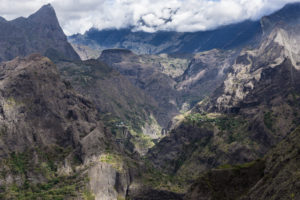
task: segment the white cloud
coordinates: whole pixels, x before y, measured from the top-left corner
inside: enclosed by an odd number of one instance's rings
[[[44,4],[51,3],[55,9],[60,22],[66,34],[70,35],[78,32],[83,33],[92,27],[101,29],[110,28],[122,28],[134,25],[136,30],[152,31],[163,30],[194,31],[212,29],[218,26],[241,21],[247,19],[257,19],[278,9],[290,2],[298,2],[299,0],[205,0],[25,0],[0,0],[0,15],[8,20],[21,16],[27,16],[34,12]]]

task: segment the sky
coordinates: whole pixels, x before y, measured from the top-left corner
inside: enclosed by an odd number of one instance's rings
[[[134,27],[134,30],[140,30],[148,32],[152,32],[160,30],[170,30],[182,32],[189,32],[213,29],[219,26],[234,23],[248,19],[256,20],[265,15],[267,15],[279,9],[289,2],[300,2],[300,0],[25,0],[0,0],[0,15],[6,19],[11,20],[21,16],[26,17],[38,10],[42,5],[51,3],[55,10],[61,26],[67,35],[78,33],[83,33],[93,27],[101,29]]]

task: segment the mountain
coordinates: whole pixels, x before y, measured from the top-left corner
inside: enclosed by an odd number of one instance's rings
[[[142,154],[146,153],[148,149],[154,145],[153,140],[158,140],[161,136],[161,127],[157,122],[155,117],[157,112],[161,110],[154,99],[146,94],[139,88],[135,86],[125,77],[115,70],[100,61],[93,60],[75,62],[67,61],[56,62],[57,66],[63,79],[69,81],[74,89],[79,93],[91,99],[96,106],[101,115],[101,119],[106,125],[112,127],[113,133],[119,136],[121,140],[130,140],[134,145],[134,150]],[[125,128],[127,133],[123,135]],[[128,134],[127,138],[124,137]]]
[[[288,4],[278,11],[268,16],[264,16],[261,20],[261,21],[263,32],[271,31],[274,27],[275,26],[281,23],[292,25],[296,23],[296,24],[299,23],[299,18],[300,18],[299,14],[300,4],[298,3],[291,3],[289,4]]]
[[[260,37],[262,33],[261,26],[259,21],[246,21],[238,23],[220,27],[215,30],[202,31],[196,32],[184,32],[160,31],[153,33],[143,32],[139,31],[135,32],[129,28],[125,29],[99,30],[92,28],[83,35],[79,34],[73,35],[68,38],[71,43],[77,45],[83,45],[88,46],[93,49],[98,49],[121,48],[129,49],[138,54],[181,53],[194,53],[209,50],[216,48],[225,50],[238,48],[243,46],[250,45]]]
[[[126,77],[136,86],[142,90],[156,101],[160,109],[154,115],[158,122],[163,128],[167,128],[171,119],[175,116],[179,114],[181,110],[185,110],[191,108],[197,102],[201,100],[206,96],[211,94],[224,80],[231,62],[232,64],[237,51],[231,51],[213,50],[193,55],[183,56],[175,56],[163,54],[157,55],[138,55],[129,50],[123,49],[111,49],[104,50],[98,60],[106,63]]]
[[[0,61],[5,61],[10,60],[18,56],[25,56],[34,53],[39,53],[51,57],[55,56],[61,59],[79,60],[79,57],[68,42],[66,37],[58,22],[55,12],[52,6],[49,4],[44,6],[35,13],[26,18],[21,17],[11,21],[7,21],[4,19],[0,20]]]
[[[199,177],[201,173],[209,169],[226,164],[234,165],[249,162],[260,158],[272,148],[296,129],[299,125],[299,96],[300,92],[299,53],[299,21],[294,18],[292,23],[280,20],[271,30],[266,31],[259,45],[255,48],[242,50],[236,58],[227,75],[222,85],[215,90],[210,97],[199,102],[191,111],[177,117],[179,120],[170,132],[168,136],[164,138],[148,152],[147,156],[158,170],[165,172],[184,181],[188,184]],[[261,178],[261,173],[253,174],[253,179],[248,188]],[[215,175],[208,174],[204,179],[211,178],[207,181],[214,181]],[[202,199],[218,199],[217,197],[205,196]],[[235,171],[224,174],[225,178],[236,172]],[[201,194],[208,192],[203,189]],[[203,186],[203,178],[201,184],[198,188]],[[234,199],[233,195],[227,199]],[[261,164],[255,167],[261,168]],[[226,189],[220,191],[226,192]],[[273,14],[278,17],[277,13]],[[223,187],[218,185],[214,186]]]
[[[122,151],[118,146],[112,134],[106,129],[100,120],[97,110],[89,100],[74,92],[69,83],[60,79],[57,68],[48,58],[37,55],[31,55],[24,58],[19,58],[0,64],[1,78],[1,113],[0,117],[1,128],[0,159],[1,165],[0,169],[1,173],[1,199],[72,199],[77,196],[83,198],[92,194],[97,198],[101,197],[113,198],[118,195],[125,195],[124,190],[128,176],[125,166],[119,173],[117,169],[121,168],[122,164],[114,168],[104,159],[108,156],[122,156]],[[103,176],[110,179],[108,183],[98,178]],[[97,184],[103,185],[100,190]],[[115,184],[119,189],[115,190]],[[115,175],[119,177],[114,179]]]
[[[286,5],[282,10],[261,18],[259,31],[253,27],[256,22],[246,22],[245,26],[238,24],[215,29],[214,45],[202,46],[201,40],[195,41],[196,49],[183,37],[178,41],[190,48],[192,53],[180,53],[170,47],[175,54],[139,55],[130,50],[121,48],[101,50],[100,58],[80,61],[61,30],[51,6],[47,5],[31,16],[10,21],[0,18],[0,24],[10,24],[9,27],[22,27],[24,40],[19,43],[28,47],[28,52],[12,51],[17,58],[0,63],[0,199],[93,199],[98,200],[145,199],[177,199],[299,199],[299,187],[300,65],[300,26],[299,3]],[[19,33],[7,28],[0,31],[15,42]],[[236,38],[227,48],[214,48],[216,44],[220,45],[228,42],[228,38]],[[157,38],[157,52],[164,52],[160,42],[170,38]],[[123,33],[107,40],[107,45],[122,38]],[[5,51],[19,49],[19,44],[12,44]],[[30,54],[31,50],[50,57],[53,61],[39,54]],[[219,35],[221,29],[226,36],[222,42]],[[36,35],[28,31],[35,24]],[[60,47],[65,44],[70,47],[70,51]],[[234,34],[237,29],[244,40]],[[51,30],[62,35],[52,35]],[[5,40],[0,38],[0,42],[7,45]],[[194,52],[206,47],[206,51]],[[6,60],[13,58],[8,56],[1,59]],[[48,42],[40,38],[50,38]],[[59,37],[61,44],[56,44]]]
[[[160,123],[162,127],[167,127],[169,121],[172,117],[178,113],[177,103],[178,94],[174,87],[176,83],[172,78],[165,74],[160,72],[160,70],[155,65],[156,60],[154,59],[148,61],[128,50],[120,50],[107,50],[103,51],[99,59],[104,62],[111,66],[129,79],[133,84],[142,89],[150,96],[155,99],[159,106],[161,111],[156,114],[156,118]]]
[[[298,128],[273,149],[269,151],[263,159],[240,165],[234,166],[226,165],[222,166],[218,169],[213,169],[199,178],[193,185],[185,197],[186,200],[223,199],[259,200],[268,199],[300,199],[299,186],[300,182],[299,173],[299,152],[300,148],[299,144],[300,134],[299,128]]]
[[[81,62],[79,57],[67,40],[60,26],[53,8],[49,3],[38,10],[38,11],[27,18],[19,18],[11,21],[1,20],[0,43],[3,44],[0,48],[0,60],[9,60],[17,56],[25,56],[34,52],[47,56],[56,63],[59,69],[64,69],[61,71],[62,79],[69,80],[77,92],[85,96],[89,96],[92,102],[96,104],[98,110],[103,114],[102,120],[114,127],[118,132],[122,132],[121,128],[115,127],[120,123],[125,123],[126,127],[130,133],[135,135],[134,139],[130,139],[135,143],[136,150],[143,154],[150,147],[154,145],[153,140],[158,140],[161,136],[161,128],[154,116],[153,112],[159,110],[156,102],[151,97],[146,95],[143,91],[133,85],[124,77],[101,62],[89,61]]]
[[[141,120],[139,116],[151,118],[150,111],[146,108],[152,101],[136,88],[126,79],[106,65],[97,61],[82,62],[67,40],[59,25],[53,9],[50,5],[45,5],[37,12],[26,19],[20,18],[9,22],[1,18],[1,48],[4,53],[1,59],[10,61],[0,63],[1,84],[0,91],[0,164],[1,177],[0,182],[0,199],[84,199],[88,198],[99,199],[105,198],[110,199],[125,198],[132,177],[139,172],[138,166],[139,156],[135,151],[135,144],[143,144],[149,142],[153,145],[152,138],[132,135],[122,127],[117,127],[119,122],[125,119]],[[100,91],[101,99],[94,104],[94,99],[88,99],[84,89],[88,88],[90,78],[94,78],[95,82],[104,86],[88,90],[92,93]],[[121,118],[115,123],[110,115],[106,117],[109,111]],[[51,57],[57,65],[48,58],[30,52],[36,52]],[[127,134],[128,138],[122,135],[120,143],[119,134]],[[104,89],[109,95],[102,95]],[[116,93],[109,92],[112,88]],[[74,88],[68,80],[74,83]],[[146,97],[148,105],[144,104]],[[141,128],[137,121],[135,125]],[[91,97],[98,97],[99,93]],[[76,93],[75,89],[83,94]],[[57,66],[61,69],[59,73]],[[79,70],[82,74],[78,75]]]

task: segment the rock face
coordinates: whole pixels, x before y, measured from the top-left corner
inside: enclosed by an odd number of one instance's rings
[[[195,103],[204,98],[211,95],[217,87],[221,85],[225,79],[234,61],[237,56],[239,51],[226,51],[215,49],[203,52],[195,54],[192,58],[187,68],[181,76],[177,78],[177,82],[176,89],[182,93],[182,96],[186,98],[186,101],[183,103],[189,104],[190,109]]]
[[[74,49],[78,55],[79,55],[81,60],[97,59],[101,53],[101,50],[95,49],[93,49],[89,47],[84,45],[72,44],[71,44]]]
[[[7,21],[4,19],[0,20],[0,61],[4,61],[13,59],[17,56],[25,56],[34,53],[39,53],[51,57],[55,56],[61,59],[78,60],[80,59],[69,43],[59,24],[54,10],[50,4],[44,6],[38,11],[27,18],[23,18],[21,17],[11,21]]]
[[[139,54],[180,53],[194,53],[209,50],[216,48],[223,49],[232,49],[250,44],[262,34],[260,23],[257,21],[245,21],[240,23],[221,27],[215,30],[186,33],[174,32],[168,32],[162,31],[153,33],[141,32],[134,32],[130,29],[110,30],[101,30],[91,29],[82,35],[78,34],[69,37],[69,41],[74,44],[81,45],[86,45],[94,49],[127,48]]]
[[[2,199],[20,199],[24,197],[33,198],[53,199],[58,198],[71,199],[75,196],[83,200],[86,196],[93,196],[97,199],[117,199],[118,196],[125,197],[127,189],[130,183],[128,168],[123,160],[123,150],[119,148],[112,134],[104,126],[100,120],[99,114],[96,108],[90,101],[74,92],[69,82],[61,80],[57,68],[48,58],[33,54],[24,58],[18,58],[0,65],[1,82],[0,93],[0,125],[1,129],[0,146],[0,159],[1,165],[0,170],[3,175],[0,180],[1,190],[0,195]],[[17,191],[15,185],[19,186]],[[101,177],[106,179],[97,179]]]
[[[60,80],[58,72],[55,66],[48,58],[37,55],[33,55],[23,59],[18,57],[13,61],[1,64],[1,119],[2,127],[5,127],[6,137],[2,137],[2,156],[6,156],[11,152],[22,152],[32,144],[44,146],[48,146],[52,144],[58,144],[64,147],[71,146],[75,146],[79,145],[79,140],[88,134],[90,129],[96,126],[97,123],[95,119],[96,112],[92,111],[92,107],[91,103],[82,97],[77,95],[72,91],[68,89],[68,85],[64,83]],[[84,130],[77,129],[73,120],[84,121],[89,122],[89,116],[94,116],[94,120],[90,119],[90,123],[85,123]],[[91,113],[88,117],[87,113]]]
[[[154,99],[148,95],[142,90],[134,85],[125,77],[115,70],[100,61],[94,60],[88,60],[81,62],[57,62],[58,68],[62,77],[70,82],[76,91],[92,100],[101,114],[101,119],[106,125],[111,127],[115,132],[116,135],[120,136],[120,140],[131,140],[135,145],[135,150],[142,154],[146,153],[147,149],[155,144],[151,140],[161,138],[161,128],[154,116],[160,109]],[[134,138],[129,137],[130,134],[135,134]]]

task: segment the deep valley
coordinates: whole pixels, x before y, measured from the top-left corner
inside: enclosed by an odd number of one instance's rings
[[[93,27],[85,33],[66,36],[61,28],[53,6],[48,3],[27,18],[22,17],[9,21],[0,17],[0,199],[41,200],[55,199],[98,200],[235,200],[300,199],[300,3],[291,3],[273,13],[255,21],[248,20],[206,31],[190,32],[161,31],[153,32],[134,31],[129,28],[99,30]]]

